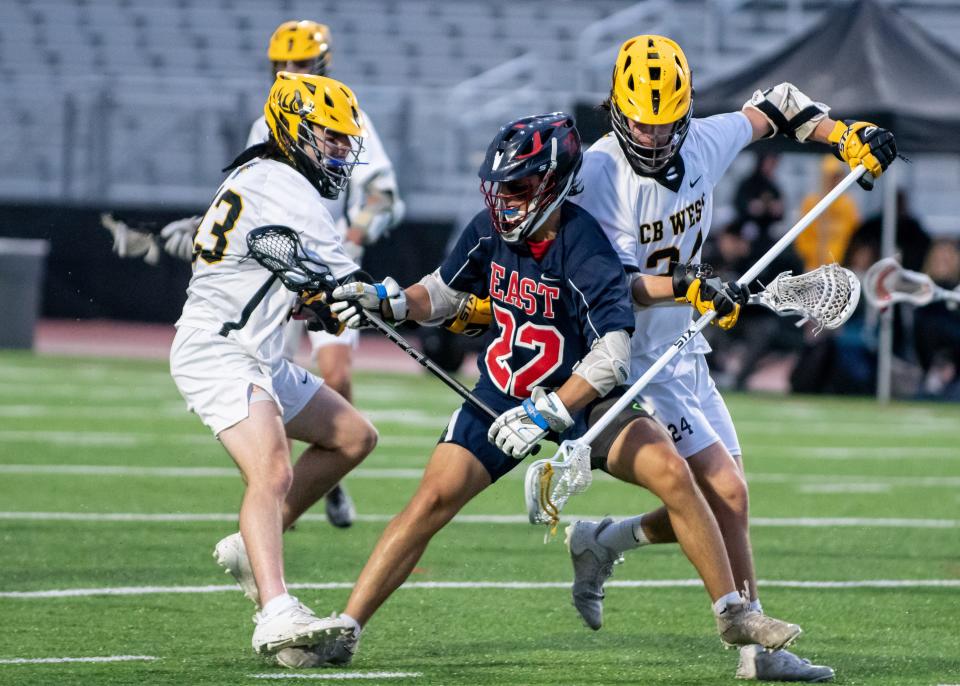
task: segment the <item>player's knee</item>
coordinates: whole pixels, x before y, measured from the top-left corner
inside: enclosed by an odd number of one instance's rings
[[[379,436],[375,427],[358,413],[358,420],[352,423],[351,430],[339,447],[339,452],[350,462],[355,466],[374,450],[377,444]]]
[[[327,371],[323,373],[323,378],[326,384],[333,390],[343,397],[349,399],[351,396],[351,376],[348,369],[338,369],[340,368]]]
[[[731,468],[724,471],[710,479],[710,489],[713,494],[711,501],[721,503],[726,510],[732,515],[741,518],[747,518],[749,507],[749,498],[747,484],[740,470]]]
[[[284,453],[274,456],[264,469],[258,471],[255,475],[248,477],[248,481],[252,487],[259,487],[268,491],[279,498],[284,498],[291,488],[293,480],[293,471],[288,455]]]

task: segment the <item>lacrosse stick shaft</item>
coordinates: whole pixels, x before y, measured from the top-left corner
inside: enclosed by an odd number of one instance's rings
[[[376,329],[410,356],[419,364],[429,371],[460,396],[493,419],[497,419],[500,415],[473,394],[465,387],[449,375],[428,357],[408,343],[396,330],[370,311],[364,311],[365,317]]]
[[[652,364],[647,370],[587,432],[577,440],[581,443],[590,444],[619,415],[666,365],[699,333],[716,317],[716,312],[711,310],[697,319],[691,326],[687,328],[665,353]],[[866,172],[866,168],[861,165],[849,173],[839,184],[826,195],[783,236],[742,276],[737,280],[737,284],[746,285],[753,281],[765,269],[831,204]]]

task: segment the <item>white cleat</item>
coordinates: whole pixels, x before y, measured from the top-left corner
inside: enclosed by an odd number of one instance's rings
[[[566,543],[571,556],[574,572],[574,582],[572,588],[573,604],[588,627],[598,631],[602,626],[603,616],[604,583],[612,574],[614,564],[622,562],[623,558],[619,553],[597,542],[597,535],[614,522],[610,517],[599,522],[577,521],[566,528]]]
[[[359,644],[360,632],[353,624],[340,618],[334,613],[331,617],[322,619],[326,629],[318,644],[308,646],[284,648],[276,654],[277,663],[289,668],[313,668],[331,666],[346,666],[350,664]]]
[[[759,644],[765,648],[776,651],[788,646],[803,632],[800,626],[770,617],[750,608],[750,601],[742,600],[727,605],[726,609],[716,617],[718,631],[723,642],[728,646],[747,646],[753,644]]]
[[[255,628],[252,639],[252,646],[257,653],[263,655],[274,654],[281,649],[293,646],[308,646],[321,643],[329,629],[325,620],[319,618],[308,608],[294,598],[293,603],[269,616],[265,617],[262,612],[254,615]]]
[[[809,660],[800,658],[787,650],[765,651],[761,645],[751,645],[740,648],[740,660],[736,673],[736,679],[767,681],[822,683],[832,680],[835,675],[834,669],[826,666],[812,664]]]
[[[258,607],[260,606],[258,589],[241,534],[237,532],[226,537],[217,543],[213,555],[216,561],[228,574],[232,575],[247,597]]]
[[[326,494],[325,501],[325,509],[327,518],[330,524],[338,528],[347,528],[352,525],[356,517],[356,509],[353,500],[345,488],[342,483],[337,485]]]

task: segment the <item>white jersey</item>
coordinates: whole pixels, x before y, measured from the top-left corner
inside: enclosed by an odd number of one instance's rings
[[[598,141],[585,153],[580,177],[584,186],[584,192],[570,199],[588,210],[600,223],[628,272],[667,275],[670,262],[699,262],[702,245],[709,232],[713,210],[713,189],[738,153],[751,141],[752,129],[745,115],[737,112],[691,120],[687,136],[680,150],[684,172],[675,191],[652,178],[639,175],[633,171],[613,134],[609,134]],[[648,366],[646,357],[673,343],[691,322],[692,310],[686,307],[636,308],[636,329],[632,339],[633,377],[637,379]],[[708,352],[710,347],[699,334],[686,348],[691,352]]]
[[[343,249],[342,240],[319,194],[304,176],[287,164],[271,159],[257,158],[232,172],[220,187],[197,232],[196,245],[203,250],[194,260],[187,301],[176,325],[216,332],[240,345],[244,352],[271,369],[282,359],[283,325],[296,299],[295,293],[286,289],[269,271],[247,256],[247,235],[254,229],[271,224],[291,227],[299,234],[305,251],[330,268],[335,278],[341,279],[359,269]]]
[[[349,227],[349,218],[362,207],[366,194],[365,190],[370,183],[375,183],[377,189],[383,192],[391,192],[394,198],[399,198],[397,183],[392,164],[372,123],[367,115],[361,111],[361,115],[364,125],[363,149],[359,157],[359,163],[354,168],[347,188],[335,199],[321,198],[339,231],[344,235]],[[265,142],[269,136],[269,129],[263,115],[252,124],[247,140],[246,147]]]

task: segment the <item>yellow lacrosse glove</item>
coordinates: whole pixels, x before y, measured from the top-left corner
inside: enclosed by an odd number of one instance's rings
[[[490,298],[479,298],[471,293],[463,302],[454,316],[446,320],[443,324],[444,328],[454,333],[474,337],[487,331],[492,321],[492,310]]]
[[[327,292],[305,292],[300,295],[292,311],[292,318],[306,321],[308,330],[313,331],[324,331],[335,336],[341,335],[345,329],[345,325],[330,308],[327,302]]]
[[[713,276],[712,266],[706,264],[677,264],[673,272],[673,288],[675,300],[680,303],[689,303],[702,315],[715,310],[718,316],[711,322],[723,330],[730,330],[737,323],[742,303],[746,303],[749,296],[747,289],[735,283],[725,284],[719,277]]]
[[[848,163],[852,170],[862,163],[870,176],[864,175],[857,181],[865,190],[872,190],[874,181],[897,158],[897,149],[895,139],[891,132],[868,122],[847,120],[837,122],[828,137],[828,141],[833,145],[834,153],[842,160]]]

